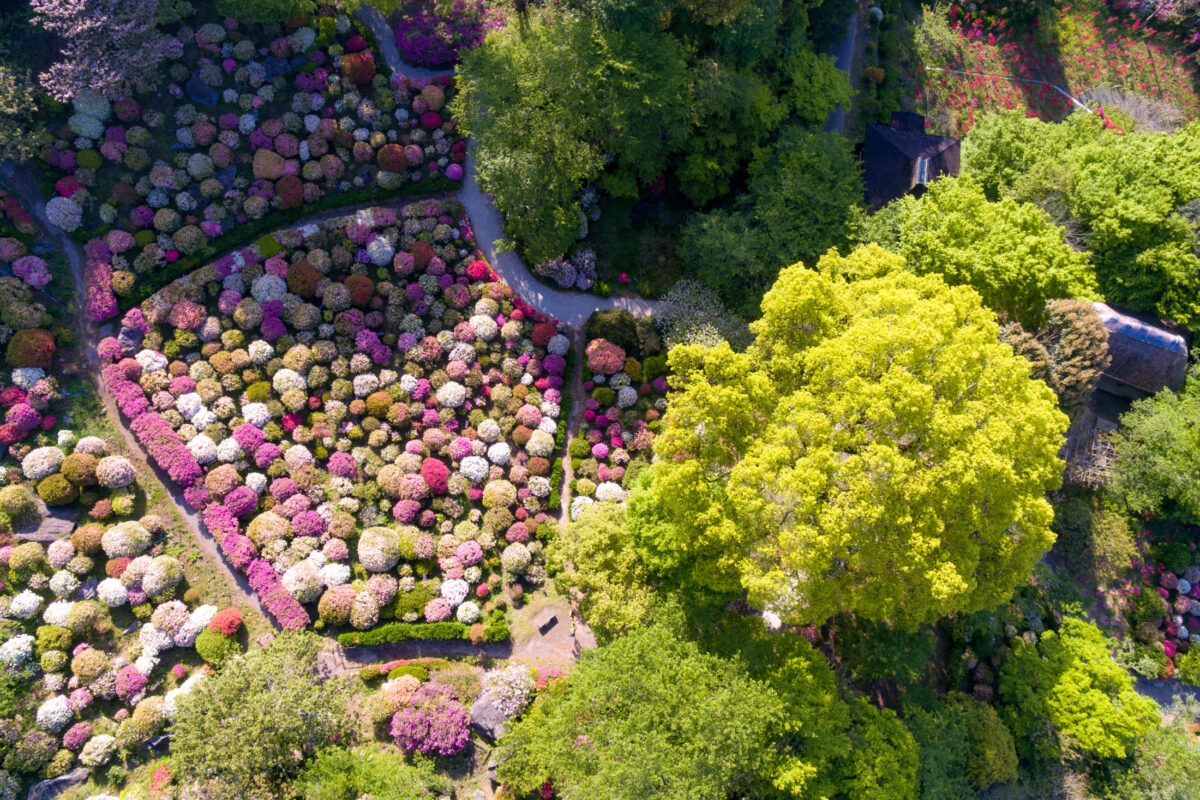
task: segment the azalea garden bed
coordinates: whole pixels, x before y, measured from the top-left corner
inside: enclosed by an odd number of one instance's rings
[[[158,94],[124,98],[112,103],[93,95],[80,95],[42,155],[48,180],[54,183],[47,209],[50,220],[86,243],[89,317],[102,321],[224,250],[315,210],[355,204],[407,193],[431,193],[455,188],[462,179],[465,142],[444,109],[455,92],[452,77],[432,81],[389,78],[366,40],[344,15],[325,14],[283,36],[269,38],[231,21],[179,28],[176,35],[184,44],[182,57],[163,69],[169,80]]]
[[[69,398],[61,387],[66,365],[74,361],[72,333],[54,325],[67,322],[67,301],[75,287],[60,260],[52,255],[39,227],[14,197],[0,193],[0,283],[5,369],[0,374],[0,447],[0,574],[0,677],[0,796],[10,796],[20,785],[62,774],[78,766],[100,769],[120,755],[139,757],[142,743],[167,726],[175,698],[203,677],[200,650],[215,663],[239,649],[240,612],[203,603],[199,585],[209,587],[211,578],[179,543],[177,520],[156,513],[164,505],[149,496],[159,491],[109,439],[72,430],[76,410],[104,416],[86,403],[93,393],[86,381],[74,380]],[[55,535],[39,527],[48,511],[65,523],[67,532]],[[104,428],[89,419],[88,429]],[[211,623],[221,630],[205,634]]]
[[[667,405],[667,374],[666,353],[650,319],[634,321],[626,312],[603,312],[592,316],[587,326],[590,333],[604,332],[622,344],[597,336],[586,341],[583,390],[588,394],[581,429],[568,446],[573,470],[571,517],[576,518],[585,505],[595,502],[623,502],[628,496],[628,472],[648,463],[653,459],[652,445]]]
[[[244,572],[270,612],[286,628],[316,625],[370,629],[382,620],[462,624],[472,638],[503,638],[505,606],[545,577],[539,554],[555,485],[550,467],[565,427],[562,386],[570,344],[555,322],[543,318],[512,294],[479,255],[462,209],[430,198],[394,211],[381,208],[277,233],[180,279],[125,315],[118,335],[100,342],[106,384],[135,433],[201,516],[232,566]]]
[[[973,126],[977,115],[1012,108],[1047,121],[1061,120],[1075,108],[1069,99],[1048,86],[1008,79],[1042,80],[1061,86],[1076,98],[1102,86],[1168,102],[1188,119],[1200,115],[1200,97],[1196,90],[1196,65],[1187,54],[1183,35],[1177,31],[1163,31],[1137,25],[1135,20],[1110,10],[1100,2],[1084,2],[1049,10],[1050,19],[1041,21],[1042,29],[1015,30],[1002,20],[988,18],[957,5],[947,6],[951,25],[960,40],[951,46],[938,46],[925,65],[1007,77],[990,77],[931,71],[918,77],[923,86],[916,99],[927,107],[944,107],[950,115],[950,134],[961,135]]]
[[[111,452],[105,440],[86,436],[73,443],[69,433],[58,436],[62,446],[44,446],[30,451],[22,461],[22,477],[37,482],[39,493],[53,480],[91,500],[87,519],[74,532],[48,543],[20,541],[0,546],[0,564],[8,575],[0,599],[0,663],[5,668],[3,694],[10,706],[0,721],[0,789],[11,790],[19,783],[61,775],[77,766],[100,768],[115,759],[143,757],[142,744],[169,725],[176,699],[208,674],[204,661],[217,666],[243,648],[237,637],[243,621],[240,612],[207,604],[187,582],[185,565],[168,551],[167,519],[154,515],[132,516],[142,494],[132,462]],[[39,515],[29,488],[15,482],[0,490],[0,507],[6,521],[29,522]]]

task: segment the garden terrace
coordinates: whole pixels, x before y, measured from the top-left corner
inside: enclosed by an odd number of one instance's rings
[[[550,466],[561,437],[561,391],[569,343],[556,324],[532,311],[479,258],[460,208],[429,198],[399,210],[377,208],[277,233],[177,280],[126,314],[117,335],[99,343],[106,383],[137,434],[152,436],[151,453],[182,488],[233,566],[244,571],[267,608],[284,627],[303,627],[315,616],[319,627],[369,629],[381,621],[444,623],[452,618],[473,638],[503,636],[504,606],[543,579],[538,557],[555,487]]]
[[[175,31],[184,46],[182,57],[165,68],[167,79],[157,93],[127,97],[111,102],[88,92],[77,96],[41,159],[49,190],[48,219],[86,244],[89,318],[103,321],[228,249],[317,210],[361,204],[403,194],[426,194],[455,188],[462,179],[466,145],[444,108],[455,92],[452,77],[410,80],[382,72],[368,43],[345,15],[324,15],[284,36],[265,39],[256,30],[212,23]]]

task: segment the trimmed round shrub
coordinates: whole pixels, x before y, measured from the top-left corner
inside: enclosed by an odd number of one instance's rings
[[[100,460],[94,455],[81,452],[75,452],[65,458],[60,470],[61,474],[75,486],[92,486],[97,484],[97,468]]]
[[[194,645],[198,655],[208,664],[217,669],[221,668],[228,660],[241,653],[241,648],[236,636],[226,636],[219,632],[206,628],[197,636]]]
[[[66,505],[74,501],[78,496],[78,488],[59,472],[40,481],[37,486],[37,492],[39,496],[47,506],[59,506]]]
[[[6,359],[9,365],[14,368],[35,367],[48,370],[51,366],[56,347],[53,335],[47,330],[32,328],[17,331],[10,340],[6,352]]]
[[[6,486],[0,490],[0,510],[10,517],[14,523],[21,524],[34,521],[37,517],[37,505],[34,500],[34,496],[26,487],[18,485],[16,486]]]

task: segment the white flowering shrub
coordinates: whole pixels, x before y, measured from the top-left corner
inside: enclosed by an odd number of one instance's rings
[[[519,715],[531,702],[535,686],[530,668],[520,663],[513,662],[502,667],[488,671],[481,681],[481,695],[486,696],[494,707],[509,718]]]
[[[11,669],[18,669],[28,662],[34,651],[35,638],[31,635],[21,633],[0,644],[0,663]]]
[[[113,578],[106,578],[97,585],[97,595],[101,602],[110,608],[116,608],[126,604],[128,601],[128,594],[126,588],[119,579]]]
[[[56,695],[43,702],[37,710],[36,715],[37,726],[41,729],[50,733],[58,733],[65,729],[74,717],[74,713],[70,707],[66,697],[62,695]]]
[[[66,456],[60,448],[53,446],[46,446],[33,449],[22,460],[21,464],[23,473],[26,478],[32,480],[39,480],[57,472]]]
[[[101,539],[101,546],[104,552],[109,558],[126,557],[132,558],[142,554],[149,548],[152,540],[150,532],[138,522],[132,521],[127,521],[118,524],[106,530]]]
[[[44,601],[41,596],[29,590],[23,590],[11,599],[8,607],[7,616],[13,619],[30,619],[37,615],[41,609]]]

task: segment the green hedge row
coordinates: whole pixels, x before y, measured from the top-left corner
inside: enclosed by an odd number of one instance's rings
[[[367,631],[342,633],[338,637],[338,643],[345,647],[362,646],[372,646],[409,640],[468,640],[470,626],[457,622],[449,621],[433,623],[418,623],[414,624],[399,622],[389,623]],[[486,641],[491,642],[507,641],[511,635],[508,627],[502,615],[495,615],[493,621],[489,621],[485,626]]]
[[[133,291],[123,297],[118,297],[118,304],[122,311],[140,303],[168,284],[231,251],[239,249],[265,235],[317,213],[345,208],[348,213],[364,205],[384,202],[402,196],[427,195],[458,190],[459,182],[440,177],[435,179],[406,184],[399,189],[389,190],[372,187],[341,194],[329,194],[298,208],[277,210],[255,221],[239,226],[229,233],[213,240],[193,254],[181,258],[167,267],[139,277]]]
[[[469,627],[459,622],[444,622],[416,624],[397,622],[386,624],[367,631],[342,633],[338,637],[339,644],[346,646],[370,646],[413,639],[418,640],[466,640]]]

